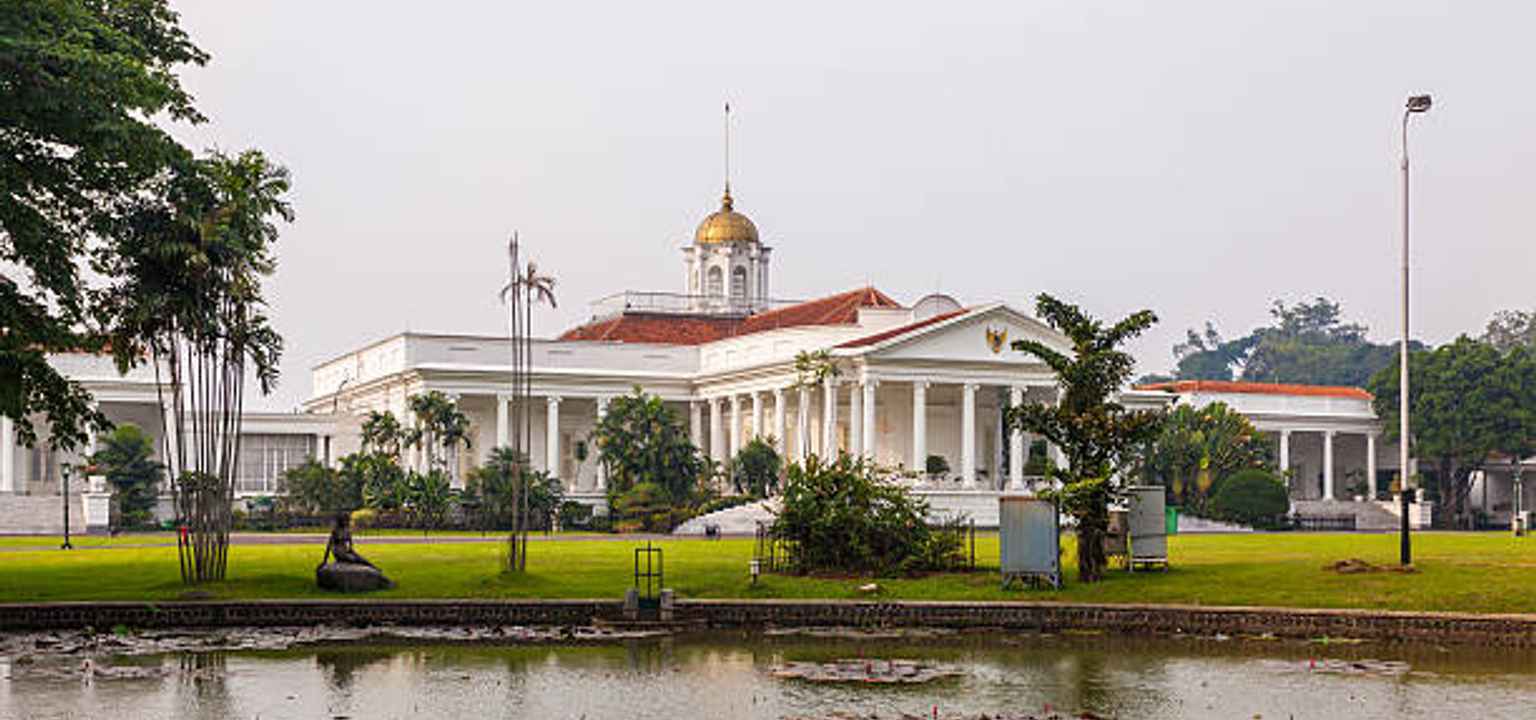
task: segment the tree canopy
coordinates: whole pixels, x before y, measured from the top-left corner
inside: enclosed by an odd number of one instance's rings
[[[676,413],[655,396],[646,394],[637,387],[632,394],[612,399],[593,433],[593,438],[608,473],[608,486],[611,494],[620,494],[638,485],[649,483],[662,488],[674,503],[689,498],[706,466],[705,460],[693,444]]]
[[[1503,351],[1508,351],[1519,347],[1536,348],[1536,310],[1503,310],[1494,314],[1486,326],[1485,331],[1480,339]]]
[[[50,444],[63,448],[79,446],[91,430],[107,424],[81,386],[53,370],[45,360],[50,353],[102,350],[105,341],[91,331],[93,316],[89,278],[83,271],[92,260],[110,255],[123,231],[123,214],[169,172],[191,162],[192,155],[163,129],[157,119],[196,123],[203,120],[175,73],[182,66],[203,64],[208,58],[179,28],[177,15],[164,0],[136,0],[106,3],[75,0],[0,3],[0,199],[0,262],[9,266],[0,284],[0,412],[16,420],[22,442],[33,443],[38,436],[28,416],[44,412],[50,420]]]
[[[1291,305],[1276,299],[1270,310],[1271,324],[1234,339],[1225,339],[1211,322],[1206,323],[1203,332],[1188,330],[1185,341],[1172,348],[1176,361],[1174,380],[1238,380],[1256,382],[1364,386],[1375,373],[1393,362],[1396,344],[1374,344],[1367,339],[1365,325],[1344,321],[1341,304],[1324,297]]]
[[[1504,353],[1492,345],[1463,336],[1434,350],[1411,354],[1409,391],[1411,448],[1413,456],[1429,463],[1435,471],[1439,500],[1463,524],[1471,521],[1469,498],[1472,473],[1482,467],[1493,453],[1523,456],[1531,454],[1536,436],[1536,354],[1522,348]],[[1380,371],[1371,381],[1375,412],[1382,420],[1387,441],[1397,441],[1399,430],[1399,368],[1395,363]]]
[[[1246,417],[1218,401],[1201,407],[1181,405],[1170,411],[1157,436],[1145,447],[1141,460],[1143,475],[1153,482],[1168,487],[1170,501],[1196,514],[1210,510],[1208,503],[1219,491],[1221,482],[1243,469],[1268,469],[1273,463],[1270,445]]]

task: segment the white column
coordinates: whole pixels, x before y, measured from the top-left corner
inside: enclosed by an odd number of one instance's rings
[[[921,381],[914,381],[913,387],[912,469],[919,473],[926,473],[927,450],[926,441],[927,430],[926,417],[926,393],[929,383]]]
[[[15,463],[15,433],[13,420],[7,416],[0,416],[0,492],[12,493],[16,488]]]
[[[702,410],[703,404],[697,401],[690,401],[690,440],[695,447],[702,450],[704,446]]]
[[[821,439],[821,455],[826,458],[834,458],[837,453],[836,426],[838,398],[837,398],[835,381],[829,379],[824,383],[823,392],[823,421]]]
[[[863,400],[862,405],[862,412],[860,450],[863,454],[872,460],[878,460],[877,426],[876,421],[878,380],[867,378],[862,387]]]
[[[709,435],[710,439],[709,457],[717,463],[723,463],[725,459],[723,455],[725,443],[723,425],[723,421],[720,398],[712,398],[708,399],[710,410],[710,431]]]
[[[849,395],[850,405],[848,448],[849,453],[856,456],[868,453],[863,443],[863,387],[861,383],[850,383]]]
[[[179,453],[176,426],[176,418],[174,410],[174,401],[167,401],[162,408],[161,428],[164,438],[163,450],[168,454],[163,460],[166,467],[166,488],[170,488],[175,479],[175,473],[185,471],[178,467],[176,459]]]
[[[1282,474],[1288,471],[1290,467],[1290,437],[1291,431],[1287,430],[1281,430],[1279,442],[1279,467]]]
[[[976,485],[976,398],[977,384],[967,383],[962,386],[962,450],[961,473],[963,486],[967,489],[974,489]]]
[[[1333,450],[1334,431],[1330,430],[1323,432],[1324,499],[1329,500],[1335,499],[1334,487]]]
[[[511,396],[506,393],[497,393],[495,397],[496,407],[496,441],[498,447],[506,447],[510,445],[510,431],[508,405]]]
[[[601,492],[605,492],[607,487],[607,471],[605,463],[599,462],[597,467],[596,480],[596,491]],[[602,420],[606,413],[609,401],[608,397],[598,397],[596,400],[596,417],[599,422]]]
[[[795,410],[796,418],[794,445],[794,456],[798,457],[803,460],[811,454],[811,388],[801,387]]]
[[[773,434],[775,446],[782,459],[787,454],[786,429],[786,419],[785,396],[783,389],[773,389],[774,419]]]
[[[1009,429],[1009,490],[1020,491],[1025,490],[1023,474],[1024,472],[1025,448],[1023,433],[1017,426]],[[1023,404],[1024,388],[1020,386],[1012,386],[1010,390],[1010,407],[1018,407]]]
[[[1376,433],[1366,433],[1366,472],[1367,476],[1368,500],[1375,500],[1377,492],[1377,472],[1376,439]]]
[[[754,439],[766,436],[763,426],[763,420],[764,414],[763,410],[762,393],[757,391],[753,391],[750,396],[751,400],[751,432],[747,439]]]
[[[730,430],[729,434],[730,444],[727,459],[733,459],[740,451],[742,444],[742,419],[741,396],[734,392],[730,397]]]
[[[557,396],[548,396],[546,400],[546,465],[545,470],[551,477],[559,478],[561,473],[561,441],[559,415],[559,406],[561,402],[561,398]]]

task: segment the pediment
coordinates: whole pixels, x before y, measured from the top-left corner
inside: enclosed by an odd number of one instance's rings
[[[1020,339],[1034,339],[1060,351],[1068,351],[1069,345],[1067,339],[1040,321],[1002,305],[977,310],[959,317],[870,347],[867,354],[880,359],[949,362],[1038,364],[1038,359],[1013,349],[1011,344]]]

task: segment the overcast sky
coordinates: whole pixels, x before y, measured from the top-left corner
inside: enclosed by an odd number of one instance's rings
[[[587,317],[589,301],[622,289],[682,291],[681,252],[700,219],[717,207],[722,178],[721,103],[734,109],[733,194],[774,250],[774,295],[808,299],[870,283],[906,303],[938,288],[969,304],[1001,300],[1029,309],[1044,290],[1113,317],[1149,306],[1163,321],[1135,346],[1143,372],[1166,370],[1183,331],[1211,319],[1230,337],[1264,322],[1270,300],[1332,296],[1379,341],[1398,334],[1398,122],[1406,94],[1433,92],[1436,107],[1414,124],[1414,334],[1435,343],[1480,329],[1495,309],[1536,306],[1536,94],[1529,92],[1536,5],[1521,2],[1309,1],[1108,2],[894,3],[438,2],[181,0],[184,27],[213,60],[183,78],[211,123],[177,131],[194,147],[261,148],[293,171],[297,221],[284,231],[270,293],[287,347],[282,388],[262,406],[289,409],[308,395],[312,365],[398,331],[501,333],[505,237],[517,228],[540,265],[558,278],[559,309],[536,316],[536,331],[549,336]]]

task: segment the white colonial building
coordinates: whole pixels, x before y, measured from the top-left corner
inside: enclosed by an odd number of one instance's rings
[[[591,320],[552,339],[533,342],[531,462],[564,481],[570,496],[597,504],[604,499],[606,478],[587,442],[609,399],[638,389],[661,398],[688,422],[695,443],[717,462],[724,462],[754,437],[770,439],[791,459],[847,451],[908,475],[939,508],[996,513],[996,493],[1028,489],[1024,470],[1031,444],[1022,434],[1005,432],[1001,413],[1010,402],[1054,399],[1056,379],[1046,366],[1007,347],[1013,339],[1032,338],[1065,350],[1065,339],[1028,314],[1000,303],[966,307],[940,294],[906,305],[869,286],[799,303],[769,299],[769,253],[752,222],[734,209],[728,192],[719,211],[703,219],[685,253],[686,293],[622,293],[597,302]],[[334,407],[353,419],[374,410],[393,412],[405,420],[407,397],[436,390],[453,397],[471,421],[474,452],[462,457],[459,477],[488,450],[508,441],[510,351],[506,338],[406,333],[364,347],[316,367],[309,411],[327,412]],[[840,372],[818,387],[802,387],[794,362],[798,353],[825,350]],[[951,471],[931,478],[924,472],[930,455],[942,458]],[[1161,394],[1139,394],[1139,402],[1163,403]]]
[[[637,389],[659,397],[688,423],[694,443],[721,464],[753,438],[768,438],[790,459],[843,451],[864,456],[902,476],[941,513],[967,512],[983,524],[995,523],[998,494],[1031,490],[1030,454],[1054,450],[1003,426],[1005,407],[1027,400],[1053,402],[1057,380],[1046,366],[1008,346],[1025,337],[1065,350],[1067,340],[1028,313],[1001,303],[963,305],[942,294],[907,304],[868,286],[801,302],[771,299],[770,250],[726,190],[720,210],[705,217],[684,249],[684,289],[679,293],[622,292],[595,302],[591,319],[555,337],[532,342],[529,460],[565,483],[569,497],[599,506],[605,501],[606,479],[589,439],[609,400]],[[471,448],[451,471],[457,484],[494,448],[510,443],[510,346],[507,337],[403,333],[364,346],[316,366],[303,414],[249,413],[245,419],[236,493],[246,497],[276,494],[281,473],[313,456],[326,462],[359,449],[361,421],[371,411],[391,412],[409,424],[408,398],[436,390],[452,398],[471,420]],[[1198,381],[1149,386],[1122,393],[1122,403],[1138,407],[1225,402],[1273,436],[1298,512],[1355,515],[1365,528],[1389,524],[1397,505],[1383,500],[1397,468],[1395,448],[1383,446],[1368,394],[1359,389]],[[16,445],[9,419],[0,419],[0,531],[56,530],[61,468],[78,460]],[[55,364],[91,391],[110,420],[136,423],[161,442],[164,412],[147,367],[119,377],[105,358],[63,356]],[[798,353],[823,351],[837,365],[838,375],[814,388],[802,385],[794,363]],[[932,457],[949,471],[926,473]],[[82,481],[73,492],[100,493]]]

